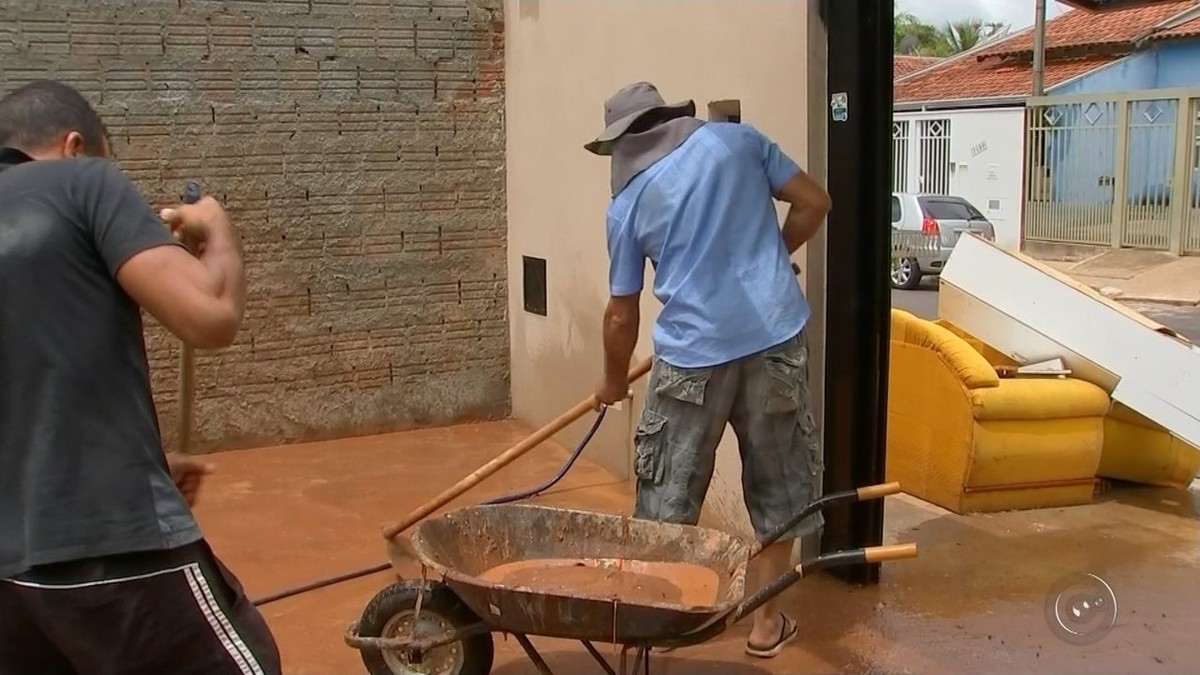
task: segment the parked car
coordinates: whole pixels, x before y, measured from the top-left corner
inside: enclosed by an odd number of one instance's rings
[[[893,230],[920,232],[929,237],[936,237],[940,242],[940,250],[897,259],[892,262],[891,279],[893,288],[908,290],[917,288],[923,277],[940,274],[953,248],[964,232],[972,232],[989,241],[994,241],[994,226],[978,209],[965,199],[955,196],[906,193],[893,193],[891,201],[891,217]]]

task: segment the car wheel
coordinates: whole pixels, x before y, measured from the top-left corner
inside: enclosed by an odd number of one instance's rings
[[[893,288],[903,290],[912,290],[918,288],[923,275],[915,258],[902,258],[898,260],[893,260],[890,273],[891,281]]]

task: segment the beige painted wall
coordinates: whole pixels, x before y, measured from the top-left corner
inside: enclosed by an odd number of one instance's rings
[[[643,79],[654,82],[668,101],[694,99],[702,117],[710,100],[741,99],[742,121],[756,126],[804,165],[809,144],[808,48],[809,1],[798,0],[505,0],[509,297],[514,417],[533,425],[543,424],[592,392],[602,373],[601,315],[607,298],[607,254],[605,244],[605,213],[609,200],[608,160],[590,155],[581,147],[603,127],[603,101],[624,84]],[[644,380],[636,390],[632,406],[612,411],[586,456],[625,478],[630,474],[633,428],[644,390]],[[740,462],[730,433],[719,449],[718,466],[709,497],[709,512],[727,527],[744,532],[748,524],[741,499]],[[523,311],[522,255],[547,259],[548,315],[544,318]],[[651,329],[659,305],[650,292],[653,273],[648,267],[641,336],[635,360],[652,354]],[[590,420],[584,419],[558,438],[567,446],[574,444]],[[805,268],[803,250],[795,257]]]

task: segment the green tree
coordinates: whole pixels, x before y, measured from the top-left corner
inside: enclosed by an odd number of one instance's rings
[[[905,12],[898,12],[894,18],[894,53],[918,56],[946,56],[953,53],[945,34],[935,26],[926,23],[911,13]]]
[[[985,22],[977,18],[970,18],[957,21],[948,22],[941,31],[952,53],[957,53],[969,50],[988,40],[1007,34],[1011,28],[1006,24],[993,22]]]
[[[908,12],[897,12],[894,16],[894,53],[921,56],[947,57],[971,49],[988,40],[1007,34],[1011,28],[1005,24],[985,21],[977,18],[969,18],[948,23],[941,28],[925,22],[918,17]]]

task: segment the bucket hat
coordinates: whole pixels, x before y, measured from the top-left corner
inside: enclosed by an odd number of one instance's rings
[[[695,102],[688,100],[668,105],[654,85],[644,81],[625,86],[605,101],[605,128],[595,139],[584,146],[588,151],[598,155],[611,155],[611,144],[628,131],[631,125],[646,113],[659,109],[675,111],[681,116],[695,116]]]

